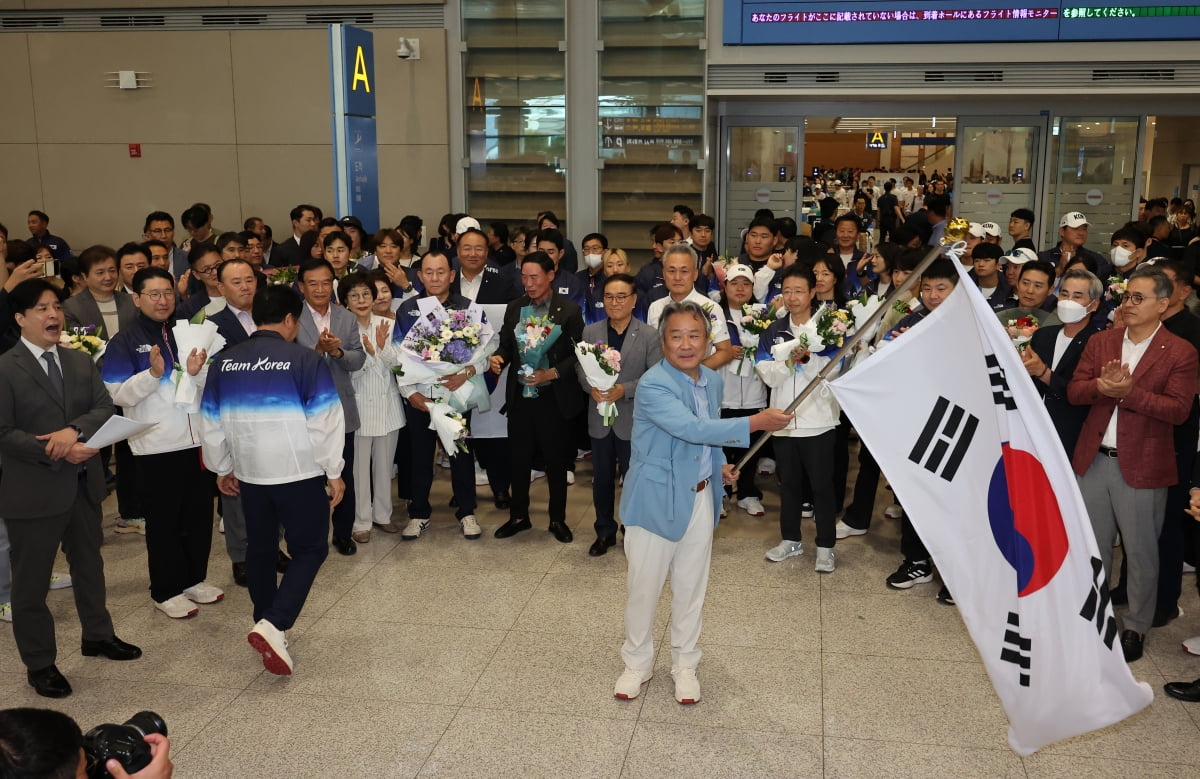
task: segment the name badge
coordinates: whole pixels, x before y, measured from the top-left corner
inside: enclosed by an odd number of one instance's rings
[[[569,294],[569,288],[567,287],[560,287],[558,290],[559,294]]]

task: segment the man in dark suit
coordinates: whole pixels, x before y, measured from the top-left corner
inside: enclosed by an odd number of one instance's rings
[[[141,650],[116,638],[107,605],[101,548],[101,503],[106,493],[98,451],[83,444],[113,413],[113,404],[89,355],[57,346],[64,318],[55,288],[42,278],[20,283],[9,296],[22,337],[21,343],[0,357],[0,452],[5,464],[0,479],[0,500],[10,541],[13,580],[12,601],[14,637],[30,683],[40,696],[67,697],[72,687],[55,666],[57,651],[53,618],[45,602],[55,556],[61,543],[69,561],[76,607],[82,627],[82,655],[102,655],[115,660],[130,660],[141,656]]]
[[[593,498],[596,514],[595,527],[597,538],[589,549],[589,556],[601,556],[616,543],[617,523],[614,516],[616,478],[628,472],[636,388],[642,374],[662,359],[661,343],[656,330],[632,317],[637,300],[635,279],[623,273],[605,279],[602,296],[606,318],[584,327],[582,341],[594,344],[605,344],[619,351],[621,358],[616,384],[609,390],[593,389],[578,363],[577,370],[581,386],[592,397],[587,412],[588,433],[591,440],[593,472]],[[606,426],[598,410],[598,403],[614,402],[617,414],[610,427]]]
[[[1063,277],[1056,312],[1064,324],[1039,328],[1034,334],[1028,348],[1021,352],[1022,359],[1039,392],[1068,456],[1073,456],[1080,431],[1090,410],[1089,405],[1073,405],[1067,398],[1067,389],[1088,341],[1098,331],[1092,323],[1092,314],[1099,305],[1103,291],[1103,282],[1093,274],[1083,269],[1072,269]]]
[[[1126,326],[1098,333],[1089,340],[1068,388],[1068,399],[1075,404],[1092,404],[1074,451],[1073,464],[1106,572],[1112,573],[1112,544],[1119,529],[1128,566],[1128,612],[1124,617],[1120,642],[1127,662],[1141,658],[1145,634],[1151,626],[1155,608],[1159,563],[1157,541],[1163,521],[1167,489],[1178,480],[1173,443],[1173,427],[1186,421],[1196,389],[1198,357],[1195,348],[1163,327],[1160,318],[1169,305],[1173,289],[1171,281],[1161,270],[1147,268],[1131,274],[1121,308]]]
[[[532,527],[529,517],[529,482],[535,448],[544,456],[549,493],[550,532],[562,543],[569,543],[574,538],[565,521],[566,507],[567,470],[572,458],[569,421],[583,411],[585,397],[579,386],[575,372],[576,358],[573,344],[582,338],[583,324],[582,311],[578,306],[554,291],[554,262],[545,252],[537,251],[523,257],[521,268],[522,282],[527,294],[508,304],[500,337],[500,347],[490,360],[492,373],[499,374],[505,364],[512,363],[506,392],[509,437],[512,447],[512,496],[509,520],[494,532],[497,538],[506,538]],[[546,353],[543,367],[537,367],[527,375],[521,375],[521,351],[516,336],[517,327],[530,315],[542,316],[562,328],[559,337]],[[536,397],[525,397],[525,387],[534,388]]]
[[[284,239],[273,247],[270,253],[270,266],[275,267],[295,266],[310,258],[303,257],[300,248],[300,240],[305,233],[316,229],[322,217],[320,209],[308,204],[300,204],[293,208],[290,213],[292,235]]]
[[[353,473],[354,433],[360,426],[351,374],[363,368],[366,357],[355,316],[343,307],[332,304],[334,270],[327,260],[311,260],[299,270],[299,283],[304,302],[296,343],[314,350],[325,359],[331,370],[345,416],[344,468],[342,476],[346,488],[345,497],[334,510],[332,518],[333,532],[332,543],[339,553],[346,556],[356,554],[356,545],[351,536],[355,512]]]

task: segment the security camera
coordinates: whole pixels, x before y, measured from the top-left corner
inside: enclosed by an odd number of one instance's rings
[[[420,43],[419,39],[412,39],[400,37],[399,44],[396,50],[396,55],[399,59],[406,60],[420,60]]]

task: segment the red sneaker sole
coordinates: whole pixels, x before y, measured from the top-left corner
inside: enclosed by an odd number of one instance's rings
[[[262,655],[263,665],[266,670],[276,675],[291,675],[293,669],[275,653],[267,640],[258,633],[251,633],[248,637],[248,641],[252,647]]]

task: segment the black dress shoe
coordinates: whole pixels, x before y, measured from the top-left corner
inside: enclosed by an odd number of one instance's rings
[[[511,497],[507,489],[494,493],[494,504],[497,509],[508,509],[511,504]]]
[[[549,527],[549,531],[560,543],[569,543],[573,541],[573,534],[569,527],[564,522],[558,521],[551,521]]]
[[[244,562],[234,562],[232,565],[232,572],[235,585],[243,587],[247,587],[247,583]]]
[[[334,536],[332,539],[332,544],[339,553],[345,556],[350,556],[355,554],[357,550],[357,546],[353,540],[348,538],[341,538]]]
[[[1200,678],[1192,682],[1172,682],[1164,685],[1164,691],[1170,696],[1182,701],[1189,702],[1200,702]]]
[[[608,548],[616,545],[616,535],[613,536],[599,537],[593,542],[588,551],[589,556],[596,557],[606,554]]]
[[[85,656],[103,656],[110,660],[121,661],[133,660],[142,657],[142,650],[138,647],[121,640],[114,635],[111,639],[99,641],[82,640],[81,645],[81,653]]]
[[[1156,609],[1152,622],[1152,627],[1164,627],[1179,616],[1180,611],[1176,605],[1166,609],[1160,608]]]
[[[277,573],[284,574],[287,572],[291,559],[286,553],[279,549],[276,566]]]
[[[51,698],[66,698],[73,692],[70,684],[54,665],[35,671],[27,671],[27,681],[35,690],[38,695]]]
[[[524,531],[531,529],[532,525],[528,518],[511,518],[494,531],[494,537],[499,538],[507,538]]]
[[[1131,630],[1123,630],[1120,639],[1124,656],[1127,663],[1136,661],[1143,656],[1143,649],[1144,637],[1136,632]]]

